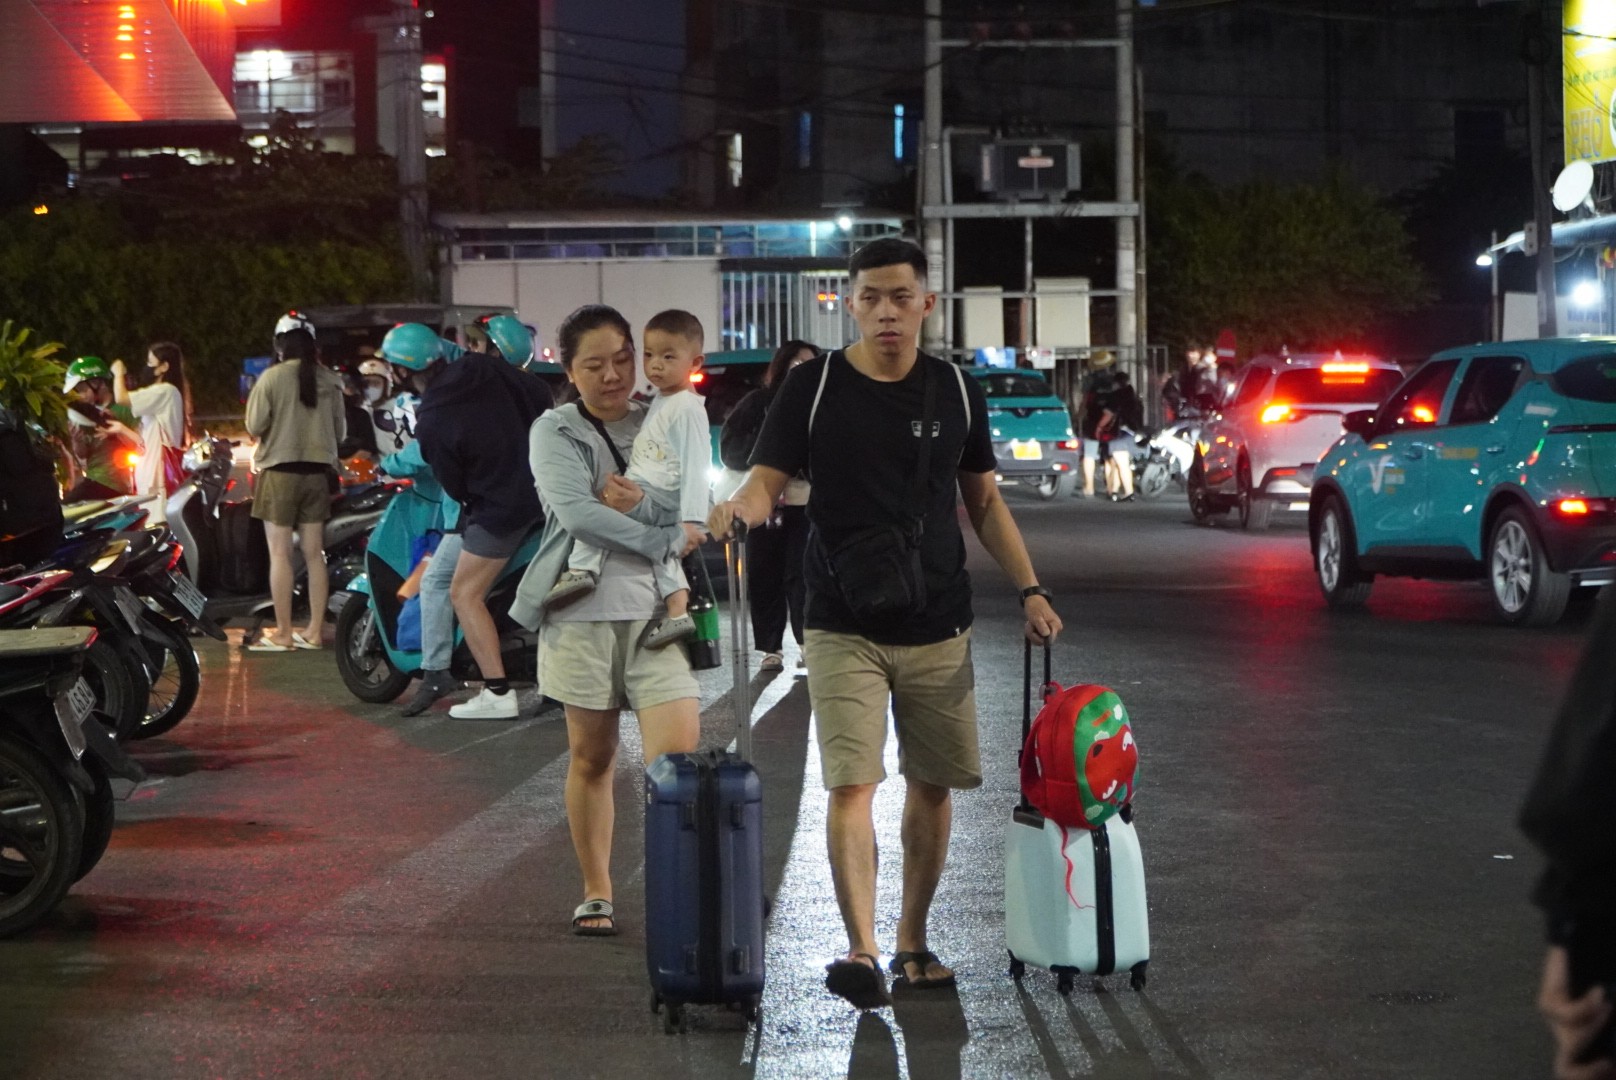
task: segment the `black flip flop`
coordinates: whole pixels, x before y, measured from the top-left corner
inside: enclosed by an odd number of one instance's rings
[[[589,899],[576,908],[572,923],[572,932],[579,936],[614,936],[618,933],[615,926],[614,911],[612,903],[603,899]],[[603,918],[609,921],[607,926],[584,926],[580,924],[585,920]]]
[[[901,983],[913,989],[940,989],[956,986],[956,978],[953,974],[938,978],[929,978],[925,976],[926,969],[933,964],[941,965],[939,958],[931,951],[921,952],[900,952],[895,954],[890,964],[890,970]],[[921,970],[920,978],[910,979],[906,973],[907,964],[914,964]]]
[[[858,953],[852,958],[841,958],[827,965],[825,985],[830,992],[846,999],[857,1009],[868,1010],[889,1006],[891,1002],[877,958],[868,954]]]

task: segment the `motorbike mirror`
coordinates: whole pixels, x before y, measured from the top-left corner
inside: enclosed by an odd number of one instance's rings
[[[1374,429],[1376,414],[1374,410],[1357,410],[1345,414],[1342,419],[1342,425],[1344,430],[1367,440],[1371,437]]]

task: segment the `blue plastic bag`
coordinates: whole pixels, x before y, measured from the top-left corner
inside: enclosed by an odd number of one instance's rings
[[[397,627],[397,646],[400,651],[417,652],[422,649],[421,596],[416,595],[403,602],[399,613]]]

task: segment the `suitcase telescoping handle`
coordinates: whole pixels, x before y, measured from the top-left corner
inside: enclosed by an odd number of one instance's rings
[[[743,760],[750,761],[752,756],[751,709],[749,669],[747,562],[746,543],[748,528],[745,522],[737,517],[732,524],[732,537],[725,542],[726,570],[730,587],[731,627],[731,659],[734,678],[733,700],[737,719],[737,753]]]
[[[1032,641],[1024,639],[1024,674],[1023,719],[1021,733],[1021,745],[1024,745],[1029,735],[1032,716],[1033,689],[1032,672]],[[1040,688],[1040,700],[1047,699],[1052,682],[1051,649],[1050,639],[1046,638],[1042,641],[1043,663],[1043,678]]]

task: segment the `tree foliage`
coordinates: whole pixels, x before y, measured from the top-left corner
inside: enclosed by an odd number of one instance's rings
[[[138,364],[150,342],[173,339],[183,348],[197,406],[201,413],[235,413],[242,358],[267,353],[273,320],[291,307],[397,301],[409,297],[409,275],[399,238],[397,165],[390,157],[332,154],[284,113],[273,124],[265,146],[242,143],[220,163],[196,167],[178,158],[143,158],[127,181],[110,190],[53,201],[44,216],[22,208],[0,218],[0,314],[65,343],[70,355],[117,356]],[[522,171],[470,150],[458,158],[434,160],[429,177],[432,210],[490,210],[581,205],[593,199],[599,180],[619,168],[609,143],[587,140],[543,171]]]
[[[33,424],[50,436],[63,436],[67,429],[67,407],[62,391],[67,368],[57,357],[62,347],[59,342],[29,343],[33,333],[27,326],[18,326],[8,319],[0,322],[0,409],[7,410]]]
[[[1158,179],[1149,188],[1149,305],[1153,338],[1179,345],[1208,341],[1224,326],[1234,329],[1244,349],[1343,347],[1356,344],[1379,318],[1418,307],[1427,297],[1424,275],[1410,254],[1410,238],[1400,217],[1370,193],[1338,177],[1320,184],[1279,185],[1262,181],[1219,190],[1197,177],[1184,180]]]

